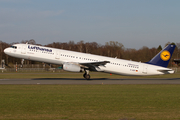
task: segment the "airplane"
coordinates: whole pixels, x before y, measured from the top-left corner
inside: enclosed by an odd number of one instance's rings
[[[23,59],[42,62],[52,64],[62,65],[64,70],[66,71],[75,72],[84,72],[83,77],[88,80],[90,79],[90,75],[89,72],[91,71],[95,71],[121,75],[138,76],[156,75],[171,74],[175,72],[171,69],[167,67],[176,46],[172,44],[167,45],[167,46],[148,62],[144,63],[127,60],[96,55],[85,53],[77,52],[66,50],[47,47],[29,44],[27,43],[25,44],[15,44],[10,47],[6,48],[4,51],[4,53],[10,56]]]

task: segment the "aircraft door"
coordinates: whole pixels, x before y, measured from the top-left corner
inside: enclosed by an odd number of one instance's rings
[[[146,74],[147,74],[147,70],[148,66],[146,65],[144,65],[143,68],[143,73]]]
[[[55,54],[55,58],[58,59],[60,59],[60,54],[61,56],[60,51],[57,50]]]
[[[24,54],[26,54],[26,49],[27,45],[22,45],[21,53]]]

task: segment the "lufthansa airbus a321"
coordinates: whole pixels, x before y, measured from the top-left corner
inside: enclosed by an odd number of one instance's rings
[[[84,53],[77,52],[66,50],[53,48],[34,45],[28,44],[15,44],[10,47],[5,49],[4,52],[8,55],[14,57],[19,58],[36,61],[48,63],[52,64],[63,65],[63,69],[67,71],[74,72],[84,72],[83,76],[86,80],[90,79],[89,71],[94,71],[103,72],[122,75],[135,75],[141,76],[150,75],[155,75],[170,74],[175,72],[171,69],[167,68],[169,62],[176,46],[172,44],[168,45],[153,58],[148,62],[144,63],[126,60],[96,55]]]

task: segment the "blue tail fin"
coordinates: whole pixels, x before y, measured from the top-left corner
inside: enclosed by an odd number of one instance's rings
[[[171,44],[170,44],[167,46],[162,50],[153,58],[148,62],[146,63],[159,66],[166,67],[168,66],[170,60],[176,46]]]

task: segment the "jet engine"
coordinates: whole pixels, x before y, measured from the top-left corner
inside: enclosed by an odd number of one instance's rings
[[[75,64],[69,63],[65,63],[63,64],[63,68],[65,71],[76,72],[81,72],[81,67]]]

